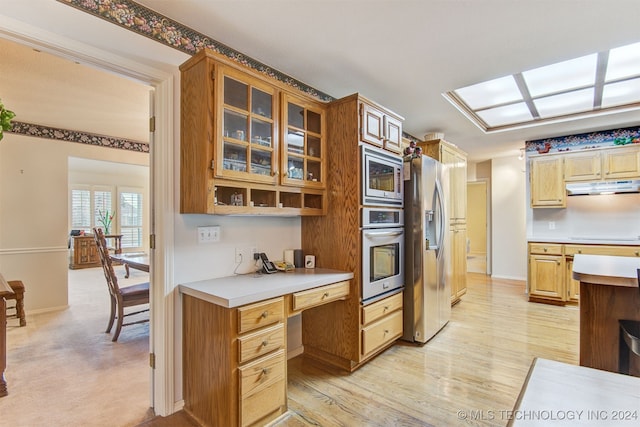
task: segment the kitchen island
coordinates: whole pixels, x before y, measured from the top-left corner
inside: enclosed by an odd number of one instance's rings
[[[308,309],[346,299],[357,294],[351,289],[353,273],[327,269],[311,269],[296,269],[292,272],[271,274],[248,274],[200,281],[179,285],[183,309],[183,373],[185,410],[203,426],[238,426],[263,425],[274,420],[287,411],[286,319]],[[325,319],[329,328],[329,319]]]
[[[614,372],[618,372],[619,319],[640,320],[640,293],[638,289],[637,269],[640,268],[640,259],[632,257],[604,256],[575,254],[572,277],[580,282],[580,365]],[[640,375],[640,367],[637,358],[630,358],[631,372]]]

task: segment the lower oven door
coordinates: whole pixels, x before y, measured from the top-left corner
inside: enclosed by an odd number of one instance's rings
[[[362,284],[362,299],[365,304],[373,302],[385,296],[399,291],[404,286],[404,264],[403,260],[404,228],[381,228],[377,229],[362,229],[362,255],[363,259]]]

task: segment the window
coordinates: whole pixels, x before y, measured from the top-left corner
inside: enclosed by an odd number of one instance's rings
[[[122,234],[122,248],[138,248],[142,247],[143,205],[143,196],[141,192],[125,191],[119,192],[119,221],[120,227],[119,234]]]
[[[99,186],[77,186],[71,189],[71,229],[83,231],[87,233],[92,233],[92,227],[104,227],[99,221],[99,216],[100,212],[104,213],[109,212],[114,212],[112,201],[112,191],[109,187]],[[112,223],[111,233],[115,231],[115,223]]]

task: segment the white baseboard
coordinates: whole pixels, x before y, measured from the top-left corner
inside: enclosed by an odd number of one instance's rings
[[[491,274],[491,277],[497,279],[511,280],[520,281],[526,281],[526,277],[519,277],[511,276],[497,275]]]

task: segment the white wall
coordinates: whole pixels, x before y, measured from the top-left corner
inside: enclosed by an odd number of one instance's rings
[[[148,166],[149,155],[80,144],[6,133],[0,145],[0,269],[7,280],[22,280],[26,285],[25,308],[30,313],[66,307],[68,303],[67,289],[68,255],[68,207],[68,157],[78,157],[130,163]]]
[[[519,280],[526,280],[527,272],[526,212],[526,186],[525,161],[515,157],[492,158],[491,189],[491,205],[492,225],[491,229],[492,251],[492,277]]]

